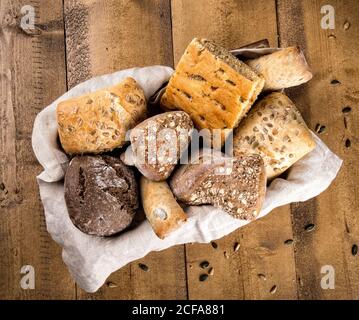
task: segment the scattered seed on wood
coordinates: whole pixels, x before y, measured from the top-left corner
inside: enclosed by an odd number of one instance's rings
[[[342,83],[336,79],[332,79],[334,80],[331,80],[331,84],[334,85],[338,85]]]
[[[345,147],[348,148],[351,146],[351,142],[350,139],[346,139],[345,143]]]
[[[314,230],[315,229],[315,225],[313,224],[309,224],[305,226],[305,231],[310,232]]]
[[[265,275],[260,273],[259,275],[258,273],[258,276],[261,280],[266,281],[266,276]]]
[[[303,286],[304,283],[302,279],[299,277],[298,280],[298,284],[299,282],[300,286]]]
[[[210,267],[209,266],[209,262],[208,261],[204,261],[200,263],[200,267],[203,269]]]
[[[191,269],[194,267],[190,264],[189,267]]]
[[[2,183],[0,183],[0,190],[3,190],[1,191],[5,190],[5,185]]]
[[[234,252],[238,251],[240,247],[240,245],[237,241],[234,245],[234,249],[233,247],[234,251]]]
[[[201,274],[199,278],[199,280],[203,282],[203,281],[207,280],[208,276],[207,274]]]
[[[212,267],[208,270],[208,274],[212,276],[214,273],[214,268]]]
[[[336,39],[336,36],[333,34],[331,34],[327,37],[330,39]]]
[[[227,252],[228,251],[224,251],[223,253],[225,258],[228,259],[229,259],[229,256]]]
[[[344,30],[348,30],[350,27],[350,23],[347,21],[346,21],[343,26]]]
[[[149,267],[146,265],[142,263],[140,263],[138,264],[139,268],[146,272],[149,270]]]
[[[212,241],[211,244],[214,249],[217,249],[218,247],[217,243]]]
[[[275,293],[277,290],[277,286],[275,285],[270,289],[270,293],[272,294],[276,294]]]
[[[344,114],[350,113],[351,111],[351,107],[347,106],[343,108],[342,111]]]
[[[358,251],[358,247],[355,243],[352,247],[352,250],[351,251],[353,256],[357,255]]]
[[[118,286],[114,283],[109,281],[108,283],[107,281],[107,286],[110,288],[115,288]]]
[[[319,134],[323,133],[325,131],[326,127],[323,125],[317,124],[315,128],[315,131]]]
[[[293,243],[293,239],[288,239],[283,242],[287,245],[291,245]]]

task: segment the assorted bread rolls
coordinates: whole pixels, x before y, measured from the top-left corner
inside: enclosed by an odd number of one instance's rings
[[[257,154],[263,158],[268,179],[272,179],[286,170],[293,164],[313,149],[316,145],[311,133],[305,123],[301,115],[291,100],[284,94],[277,92],[273,92],[256,103],[239,127],[235,129],[233,140],[233,151],[235,155],[240,153]]]
[[[188,46],[159,101],[165,111],[147,119],[147,104],[143,90],[133,78],[127,78],[116,85],[59,103],[56,110],[59,138],[64,151],[72,157],[65,175],[65,199],[70,218],[76,227],[85,233],[98,236],[110,236],[129,228],[137,212],[140,198],[148,221],[159,238],[163,239],[187,221],[186,214],[180,205],[199,205],[210,204],[225,211],[234,218],[252,220],[258,216],[265,197],[267,181],[278,176],[315,147],[315,143],[311,133],[292,101],[284,93],[272,92],[263,97],[252,106],[263,90],[270,91],[295,86],[310,80],[312,75],[302,52],[296,47],[286,48],[258,58],[242,62],[225,49],[206,39],[195,39]],[[203,149],[188,162],[175,169],[184,152],[198,146],[191,138],[194,128],[207,130],[212,138],[216,129],[220,129],[220,144],[212,142],[211,149]],[[216,149],[221,148],[228,132],[233,132],[233,156],[229,157]],[[126,139],[129,145],[125,152]],[[115,150],[121,148],[121,155]],[[207,135],[200,132],[199,137]],[[138,171],[129,167],[134,165]],[[137,175],[140,186],[138,190]]]
[[[99,153],[112,150],[122,146],[125,142],[126,132],[137,124],[146,117],[146,102],[143,90],[139,86],[133,78],[126,78],[120,83],[112,87],[104,89],[82,96],[70,99],[59,103],[56,110],[57,114],[58,130],[59,135],[62,146],[66,153],[70,154]]]

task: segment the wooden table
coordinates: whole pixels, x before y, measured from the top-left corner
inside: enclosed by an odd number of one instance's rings
[[[359,299],[359,256],[356,245],[359,241],[358,183],[358,161],[359,47],[359,2],[355,0],[236,0],[104,0],[0,0],[0,68],[1,100],[0,129],[0,298],[9,299],[257,299]],[[155,252],[123,268],[110,276],[107,283],[96,294],[87,294],[73,282],[61,258],[61,250],[47,233],[42,206],[35,177],[41,170],[32,152],[31,135],[34,118],[43,108],[74,85],[94,76],[130,67],[160,64],[174,66],[189,42],[194,36],[210,38],[230,49],[267,37],[272,46],[298,45],[304,49],[315,76],[309,83],[288,91],[312,130],[322,127],[319,135],[345,162],[337,178],[327,191],[310,201],[285,206],[218,241],[216,250],[211,244],[191,244],[177,246],[161,252]],[[22,15],[20,9],[27,4],[33,5],[36,15],[36,30],[26,32],[19,27]],[[21,267],[28,264],[34,266],[36,274],[36,290],[24,290],[20,288]],[[335,30],[323,30],[320,25],[322,5],[331,4],[335,10]],[[335,268],[335,289],[322,289],[320,283],[322,278],[321,267],[329,264]],[[214,275],[204,282],[198,281],[202,270],[198,264],[206,259],[214,268]],[[147,273],[137,266],[139,261],[150,267]],[[240,243],[240,249],[234,253],[233,247],[236,242]]]

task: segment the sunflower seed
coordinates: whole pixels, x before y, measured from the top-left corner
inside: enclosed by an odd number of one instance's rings
[[[344,107],[342,110],[343,113],[346,114],[351,112],[351,107],[347,106],[348,107]]]
[[[315,225],[311,223],[311,224],[306,225],[305,228],[306,231],[309,232],[313,231],[315,229]]]
[[[350,23],[347,21],[346,21],[343,26],[344,30],[348,30],[350,27]]]
[[[240,247],[240,245],[237,241],[234,245],[234,252],[238,251]]]
[[[358,251],[358,247],[355,243],[352,247],[352,250],[351,251],[353,256],[357,255]]]
[[[275,285],[270,289],[270,293],[272,294],[276,294],[275,293],[277,290],[277,286]]]
[[[108,283],[107,281],[107,286],[110,288],[115,288],[118,286],[114,283],[109,281]]]
[[[212,276],[214,273],[214,268],[212,267],[208,270],[208,274]]]
[[[266,281],[266,276],[265,275],[260,273],[259,275],[258,273],[258,276],[261,280]]]
[[[199,278],[200,281],[202,282],[206,280],[207,280],[208,276],[207,274],[201,274]]]
[[[139,268],[140,268],[144,271],[147,272],[149,269],[150,268],[146,265],[142,263],[140,263],[138,264]]]
[[[208,261],[204,261],[200,263],[200,267],[203,269],[210,267],[209,266],[209,262]]]

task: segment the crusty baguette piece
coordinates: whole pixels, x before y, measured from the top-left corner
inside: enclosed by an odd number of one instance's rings
[[[177,199],[188,205],[193,205],[210,204],[225,211],[236,218],[247,220],[254,220],[259,213],[264,200],[266,187],[266,179],[263,161],[259,155],[246,155],[242,154],[232,158],[225,157],[223,154],[210,153],[206,152],[191,160],[189,164],[182,165],[174,174],[170,182],[170,186]]]
[[[264,76],[265,82],[264,90],[269,90],[273,91],[300,85],[307,82],[312,78],[312,74],[303,53],[299,47],[289,47],[255,59],[244,61],[250,66]]]
[[[175,199],[166,181],[156,182],[152,181],[143,176],[142,175],[140,182],[141,197],[143,206],[146,216],[150,223],[156,235],[161,239],[163,239],[173,231],[179,228],[187,220],[187,216]]]
[[[133,154],[133,161],[135,165],[142,174],[149,179],[155,181],[161,181],[165,180],[169,177],[176,165],[178,160],[183,152],[187,148],[190,141],[193,128],[193,123],[188,115],[182,111],[173,111],[159,114],[145,120],[138,125],[131,131],[130,136],[131,146]],[[124,159],[125,163],[129,162]]]
[[[264,78],[251,68],[233,56],[230,52],[208,40],[195,38],[189,45],[179,62],[167,86],[166,90],[161,99],[161,105],[166,109],[179,109],[188,113],[198,129],[233,129],[245,115],[261,91],[264,85]]]
[[[126,78],[120,83],[112,87],[104,89],[82,96],[60,102],[57,107],[57,113],[58,131],[61,143],[65,152],[69,154],[98,153],[109,151],[122,146],[125,142],[126,131],[132,128],[146,116],[146,102],[143,90],[133,78]]]
[[[244,153],[252,153],[261,155],[264,161],[266,170],[267,178],[271,179],[279,175],[287,169],[298,160],[315,148],[315,142],[301,115],[291,100],[285,95],[279,92],[275,92],[268,95],[256,103],[238,128],[234,132],[233,144],[234,154]]]

